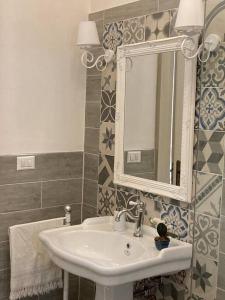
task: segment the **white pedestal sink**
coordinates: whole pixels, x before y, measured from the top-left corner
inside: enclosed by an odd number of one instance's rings
[[[192,245],[187,243],[172,239],[169,248],[159,251],[155,248],[154,239],[156,235],[156,230],[148,226],[144,226],[144,238],[133,237],[133,228],[134,224],[128,222],[126,232],[115,232],[113,229],[113,217],[89,218],[80,225],[65,227],[44,231],[40,233],[40,238],[54,263],[66,271],[79,276],[84,277],[96,282],[96,300],[133,300],[133,282],[139,280],[150,277],[181,271],[190,267],[192,254]]]

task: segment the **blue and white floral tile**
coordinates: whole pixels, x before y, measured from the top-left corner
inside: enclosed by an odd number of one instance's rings
[[[220,130],[224,131],[225,129],[225,89],[217,88],[203,88],[201,98],[199,104],[199,125],[200,129],[209,130]]]
[[[147,41],[151,40],[162,39],[168,37],[169,37],[170,31],[170,22],[171,16],[169,11],[164,11],[166,12],[160,12],[149,15],[146,16],[146,21],[145,36],[145,40]]]
[[[215,51],[211,53],[209,60],[205,63],[203,63],[202,76],[202,86],[207,87],[219,87],[224,88],[225,86],[225,43],[222,43],[219,48]]]
[[[114,91],[116,91],[116,80],[117,70],[116,59],[114,59],[106,66],[105,70],[102,71],[101,85],[101,89],[105,91],[108,91],[112,93]]]
[[[105,188],[105,189],[109,187],[111,188],[115,188],[113,181],[114,165],[114,158],[115,157],[102,154],[100,154],[99,159],[98,178],[98,184]]]
[[[101,101],[101,122],[111,122],[115,123],[116,104],[116,91],[112,91],[102,90]]]
[[[117,50],[117,47],[121,46],[123,42],[123,21],[118,21],[120,22],[115,22],[107,24],[104,25],[103,41],[103,45],[104,49],[108,49],[113,50],[116,54]]]
[[[115,189],[109,188],[104,188],[103,186],[99,185],[98,188],[98,198],[97,211],[99,216],[111,216],[113,215],[116,208],[116,193]]]
[[[199,213],[208,215],[219,218],[220,216],[221,205],[222,199],[222,176],[218,175],[209,174],[200,172],[193,172],[193,193],[192,200],[195,205],[196,212]]]
[[[199,130],[195,132],[194,157],[194,164],[193,168],[195,170],[217,174],[222,174],[224,167],[224,132],[220,131],[207,131]]]
[[[162,209],[160,215],[161,219],[165,221],[165,224],[169,227],[168,230],[171,233],[175,235],[180,239],[183,241],[188,241],[188,234],[189,232],[188,227],[189,211],[180,207],[179,207],[169,204],[162,203]]]
[[[199,214],[195,214],[195,218],[193,212],[190,212],[189,228],[189,232],[190,240],[192,240],[196,255],[197,254],[202,255],[206,258],[212,259],[216,261],[218,261],[219,257],[219,235],[220,229],[219,224],[219,220],[218,218],[214,218],[206,215]]]
[[[132,193],[120,190],[117,189],[116,198],[117,207],[121,208],[125,208],[130,209],[131,213],[136,214],[136,206],[131,205],[130,202],[137,202],[137,201],[139,198],[140,197],[136,194],[132,194]],[[129,216],[127,215],[128,220],[130,220]]]
[[[192,283],[192,287],[193,295],[195,295],[195,297],[200,297],[195,299],[213,300],[216,299],[217,276],[218,270],[218,264],[216,261],[207,259],[205,256],[198,255],[194,255],[193,262]]]
[[[123,25],[123,44],[131,44],[135,43],[144,42],[145,40],[145,20],[146,20],[145,16],[143,16],[139,17],[130,19],[124,20]]]
[[[111,122],[102,122],[100,126],[100,133],[99,146],[99,152],[105,155],[114,156],[115,146],[115,124]]]

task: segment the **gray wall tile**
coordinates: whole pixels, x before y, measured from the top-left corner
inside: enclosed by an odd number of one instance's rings
[[[62,180],[43,182],[42,189],[42,208],[47,207],[63,205],[75,203],[81,203],[82,201],[82,179],[71,179],[69,180]]]
[[[0,271],[0,300],[4,300],[8,299],[10,290],[10,274],[9,270],[2,270],[4,271]]]
[[[28,182],[37,181],[41,179],[41,176],[38,169],[37,162],[37,156],[36,159],[36,169],[34,170],[28,170],[18,171],[16,170],[17,166],[17,160],[16,156],[0,156],[0,184],[7,184],[24,182]]]
[[[42,181],[43,180],[64,179],[69,178],[81,178],[82,176],[83,160],[83,152],[71,152],[69,153],[58,153],[44,154],[39,156],[39,163]]]
[[[106,10],[104,16],[104,22],[105,24],[120,20],[122,20],[138,16],[146,15],[153,12],[157,10],[158,6],[158,4],[157,0],[141,0],[135,2],[120,6],[119,6]]]
[[[84,180],[83,195],[83,203],[86,205],[90,205],[96,207],[97,207],[97,198],[98,186],[98,182],[96,181],[86,179]]]
[[[159,1],[158,5],[158,9],[159,11],[171,9],[176,8],[179,6],[179,0],[157,0]]]
[[[0,186],[0,213],[1,213],[20,210],[26,210],[30,209],[39,208],[41,207],[41,183],[24,183],[26,184],[22,184],[8,185]]]
[[[104,16],[104,11],[100,11],[98,12],[97,12],[89,14],[89,18],[88,19],[92,21],[102,20]]]
[[[99,128],[100,126],[100,102],[89,102],[86,104],[85,119],[85,126],[88,127]]]
[[[99,75],[95,76],[87,76],[87,80],[86,95],[86,102],[100,102],[101,98],[101,76]]]
[[[63,179],[66,178],[78,178],[82,177],[83,156],[83,152],[69,152],[67,153],[53,153],[36,155],[36,159],[35,163],[36,165],[34,170],[27,170],[17,171],[16,168],[17,163],[16,156],[0,156],[0,185],[14,183],[33,182],[41,180]]]
[[[98,155],[89,154],[85,153],[84,173],[84,177],[85,179],[89,179],[97,181],[98,175],[98,163],[99,159]]]
[[[98,217],[97,216],[97,207],[87,206],[89,205],[83,205],[82,216],[82,221],[83,221],[88,218]]]
[[[225,217],[222,216],[220,220],[220,251],[225,253]]]
[[[0,242],[9,240],[8,239],[8,230],[9,226],[31,222],[48,219],[60,217],[64,217],[64,206],[57,206],[59,207],[55,207],[40,209],[36,209],[32,210],[15,212],[9,213],[0,214],[0,224],[1,228],[0,235]],[[81,217],[81,205],[77,204],[78,205],[74,204],[73,206],[72,204],[72,220],[73,224],[77,224],[80,223]]]
[[[219,261],[218,278],[218,284],[217,282],[218,288],[225,290],[225,275],[224,271],[225,261],[225,254],[221,253],[220,253],[219,257]]]
[[[0,243],[0,270],[6,269],[9,268],[9,263],[10,259],[9,254],[9,243],[7,242],[4,242]]]
[[[100,153],[99,152],[99,129],[91,128],[86,128],[85,131],[85,144],[84,146],[85,152],[96,154]]]

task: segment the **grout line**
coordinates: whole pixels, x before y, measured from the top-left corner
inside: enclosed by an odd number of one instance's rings
[[[13,214],[14,213],[21,213],[34,211],[43,210],[54,208],[58,208],[62,207],[62,208],[67,204],[62,205],[64,204],[59,204],[61,205],[49,206],[51,207],[35,208],[23,210],[15,210],[10,212],[0,213],[0,216]],[[81,202],[77,202],[79,203],[68,203],[68,205],[81,205]],[[2,242],[4,242],[3,240]]]
[[[36,181],[20,182],[12,183],[4,184],[1,185],[0,183],[0,187],[10,186],[21,185],[29,184],[40,183],[56,182],[59,181],[70,181],[75,180],[82,179],[82,177],[71,177],[67,178],[61,178],[57,179],[41,180]]]
[[[98,154],[87,152],[85,150],[85,154],[95,156],[97,156],[98,158],[99,154]]]

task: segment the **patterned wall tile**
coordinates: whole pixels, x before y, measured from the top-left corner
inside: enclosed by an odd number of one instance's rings
[[[145,41],[145,16],[141,16],[141,17],[134,18],[132,19],[124,20],[123,27],[123,44],[129,44],[143,42]]]
[[[115,146],[115,124],[110,122],[102,122],[100,126],[100,132],[99,149],[100,153],[107,155],[114,156]]]
[[[172,37],[177,36],[177,33],[174,28],[175,28],[175,26],[177,15],[177,9],[173,9],[175,10],[171,10],[170,13],[170,31],[169,36]]]
[[[213,173],[218,174],[222,174],[224,166],[224,132],[204,131],[200,130],[195,134],[199,136],[196,140],[194,147],[194,170]]]
[[[164,12],[161,12],[153,14],[146,16],[146,20],[145,39],[146,41],[151,40],[153,40],[165,38],[169,36],[170,28],[170,18],[171,18],[169,10]]]
[[[114,51],[116,54],[117,50],[117,47],[121,45],[122,45],[123,39],[123,21],[118,21],[120,22],[115,22],[108,24],[104,25],[103,42],[103,46],[105,49],[109,49]]]
[[[97,211],[99,216],[112,216],[114,213],[115,208],[116,210],[116,192],[114,189],[110,188],[104,188],[104,187],[99,185],[98,190],[98,202]]]
[[[196,115],[199,117],[199,125],[201,129],[210,130],[225,130],[225,89],[211,88],[204,88],[202,92],[201,99],[199,105],[200,114]]]
[[[202,81],[202,85],[206,87],[219,87],[224,88],[225,84],[225,43],[221,44],[218,50],[211,53],[211,55],[209,59],[206,63],[203,63]]]
[[[195,255],[193,263],[193,272],[192,276],[193,286],[193,294],[205,300],[211,300],[215,299],[216,293],[217,278],[218,266],[217,262],[212,260],[207,260],[204,256],[196,255]]]
[[[201,93],[201,89],[199,88],[197,88],[196,93],[195,109],[195,114],[194,125],[194,129],[199,129],[199,125],[200,109]]]
[[[109,187],[114,188],[113,180],[114,164],[114,157],[101,154],[99,158],[98,178],[98,182],[103,188],[107,188]]]
[[[163,289],[163,285],[161,279],[161,277],[157,277],[153,278],[150,278],[139,281],[135,283],[134,288],[134,300],[142,300],[146,299],[157,300],[164,300]]]
[[[195,188],[193,188],[193,199],[197,213],[200,213],[210,215],[216,217],[220,217],[220,213],[222,193],[222,176],[202,173],[200,172],[194,172],[193,177],[193,184]]]
[[[116,100],[116,91],[111,91],[113,92],[102,90],[101,103],[101,121],[104,122],[115,122],[115,118]]]
[[[219,219],[204,215],[198,214],[196,214],[194,219],[194,214],[192,211],[190,214],[189,227],[189,231],[190,239],[193,239],[194,247],[196,253],[202,255],[205,257],[215,260],[218,260],[219,246]]]
[[[117,207],[130,209],[130,211],[132,214],[136,214],[136,207],[131,205],[130,204],[131,201],[136,202],[138,200],[139,196],[137,194],[133,194],[129,192],[118,190],[117,189],[116,199]],[[128,220],[130,220],[129,216],[127,215]],[[133,206],[133,210],[132,208]]]
[[[168,231],[177,236],[182,240],[187,242],[188,238],[188,210],[178,207],[175,206],[162,203],[162,210],[160,215],[161,219],[165,221],[166,225],[170,227],[169,228]]]
[[[117,67],[115,59],[109,63],[106,68],[102,73],[102,75],[101,86],[102,90],[111,92],[116,91],[116,83]]]

